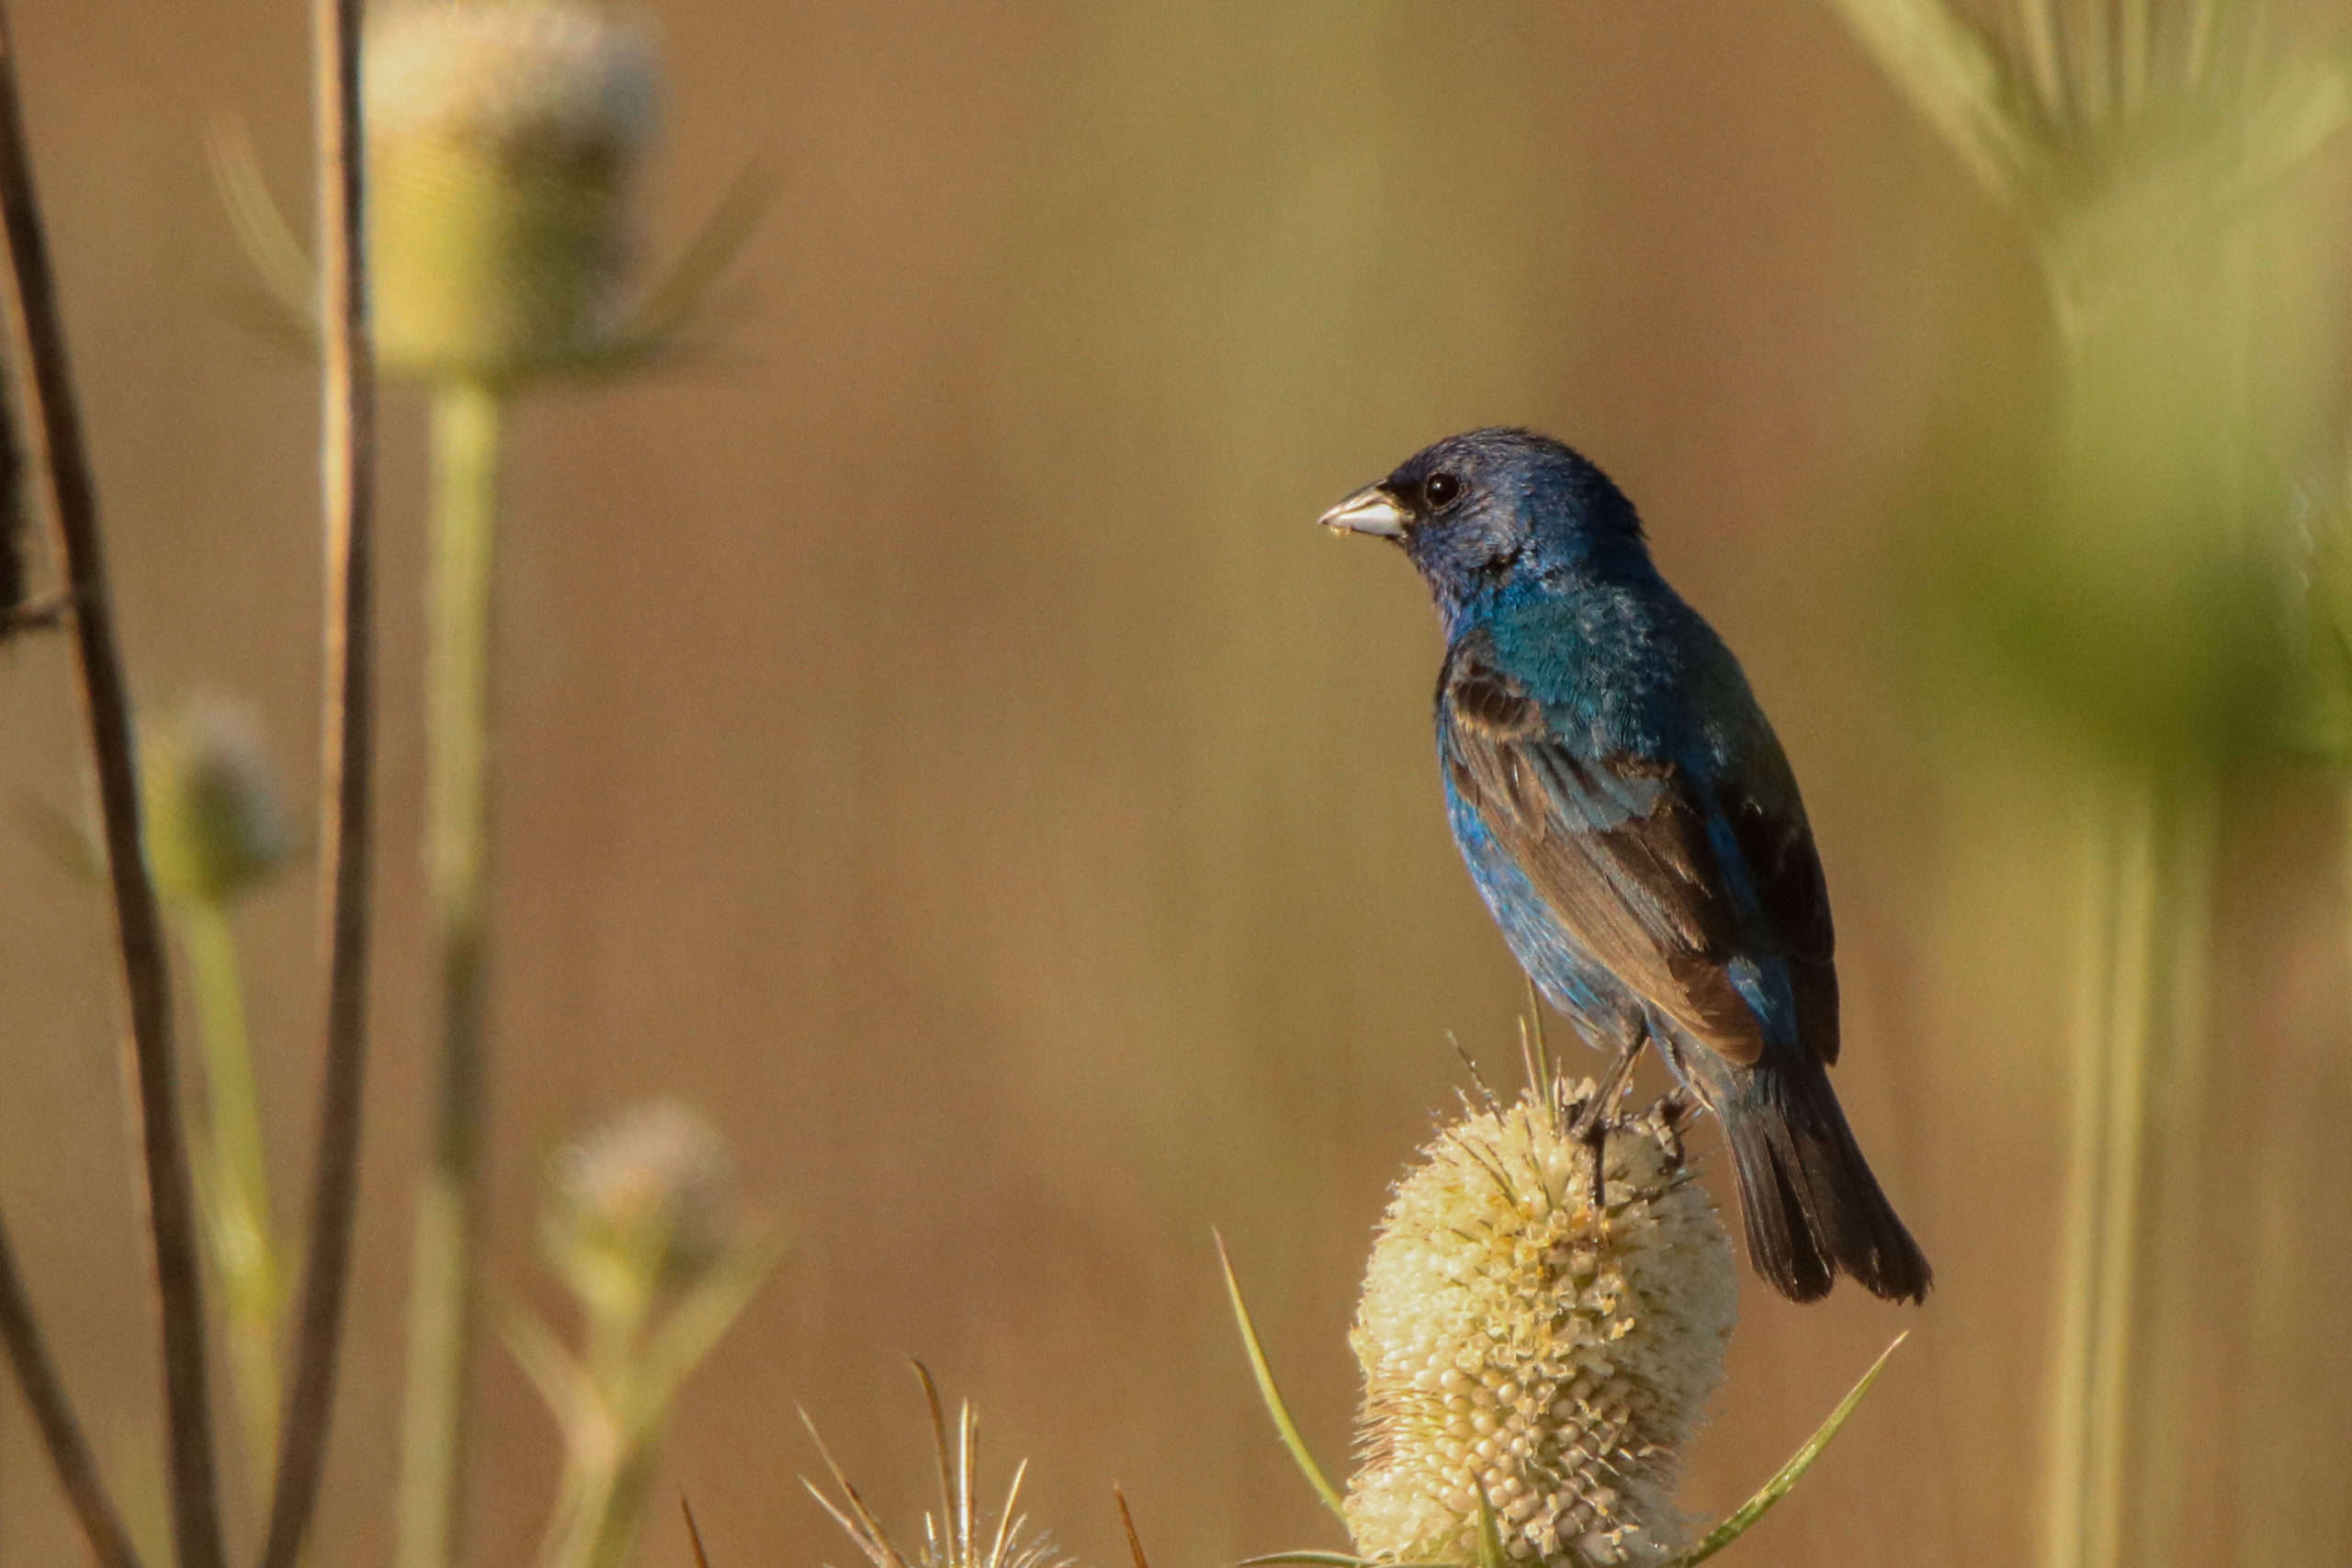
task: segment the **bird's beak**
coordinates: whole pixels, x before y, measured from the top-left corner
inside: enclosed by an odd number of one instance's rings
[[[1336,534],[1352,533],[1401,541],[1409,515],[1389,492],[1376,484],[1356,492],[1321,515],[1319,524]]]

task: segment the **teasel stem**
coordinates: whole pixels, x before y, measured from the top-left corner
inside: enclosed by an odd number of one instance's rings
[[[0,1220],[0,1338],[57,1475],[100,1568],[136,1568],[137,1561],[126,1531],[106,1491],[96,1462],[47,1347],[4,1223]],[[0,398],[0,641],[25,624],[23,558],[19,510],[24,461],[14,411]]]
[[[506,392],[485,382],[457,379],[435,388],[432,410],[434,479],[428,684],[428,873],[442,986],[441,1076],[435,1110],[433,1162],[421,1195],[415,1239],[400,1519],[399,1568],[441,1568],[452,1559],[460,1520],[473,1295],[471,1252],[479,1219],[487,1061],[491,650],[495,543]]]
[[[209,1173],[199,1192],[208,1213],[211,1259],[227,1327],[229,1374],[237,1395],[254,1484],[266,1485],[275,1472],[281,1390],[277,1360],[282,1273],[270,1210],[269,1184],[232,910],[223,902],[199,899],[178,906],[171,920],[187,961],[204,1060],[208,1124],[198,1143],[200,1165]]]
[[[634,1540],[645,1490],[650,1480],[659,1448],[616,1427],[595,1435],[605,1450],[590,1456],[568,1451],[553,1513],[537,1560],[540,1568],[620,1568]]]
[[[372,854],[375,385],[366,260],[365,166],[360,90],[361,0],[312,0],[311,16],[322,357],[322,471],[326,583],[322,652],[321,841],[329,974],[324,1059],[293,1385],[286,1410],[262,1568],[294,1568],[316,1506],[334,1403],[360,1166]]]
[[[2136,1559],[2145,1568],[2177,1562],[2197,1482],[2191,1467],[2193,1435],[2202,1427],[2193,1381],[2181,1371],[2195,1361],[2206,1312],[2210,1270],[2200,1223],[2200,1150],[2213,927],[2213,893],[2218,856],[2221,791],[2210,775],[2193,774],[2168,779],[2163,824],[2164,882],[2154,959],[2163,987],[2148,1074],[2143,1235],[2146,1305],[2139,1333],[2142,1391],[2129,1427],[2143,1434],[2127,1512],[2141,1522],[2145,1535]]]
[[[2083,960],[2074,1026],[2074,1115],[2062,1227],[2059,1343],[2052,1382],[2048,1502],[2041,1557],[2045,1568],[2114,1568],[2124,1560],[2128,1483],[2135,1459],[2147,1462],[2162,1427],[2165,1377],[2143,1391],[2133,1371],[2149,1365],[2144,1254],[2190,1250],[2194,1238],[2162,1234],[2188,1224],[2201,1054],[2214,814],[2210,788],[2197,782],[2127,769],[2098,780],[2086,840]]]
[[[126,1530],[106,1490],[95,1459],[67,1398],[34,1314],[4,1224],[0,1224],[0,1337],[60,1483],[80,1523],[94,1560],[102,1568],[139,1568],[139,1562]]]
[[[2219,794],[2216,755],[2131,747],[2090,763],[2089,888],[2075,1037],[2075,1120],[2064,1212],[2058,1351],[2053,1368],[2043,1568],[2163,1568],[2172,1551],[2188,1433],[2196,1423],[2182,1344],[2194,1328],[2181,1314],[2199,1298],[2196,1157],[2201,1107]],[[2070,470],[2094,478],[2095,505],[2129,508],[2146,492],[2145,476],[2113,471],[2108,454],[2117,430],[2164,428],[2127,351],[2137,333],[2127,259],[2094,254],[2069,267],[2063,228],[2043,236],[2070,382],[2064,433]],[[2186,476],[2227,533],[2245,527],[2252,366],[2235,346],[2214,360],[2195,427]],[[2153,265],[2199,269],[2199,299],[2233,346],[2246,341],[2247,290],[2229,245],[2200,240],[2186,256],[2157,257]]]
[[[588,1325],[585,1365],[591,1383],[602,1392],[616,1429],[614,1452],[599,1456],[581,1478],[584,1505],[569,1538],[544,1560],[552,1568],[618,1568],[633,1539],[657,1448],[631,1427],[639,1400],[637,1382],[644,1325],[652,1304],[650,1294],[623,1311],[604,1318],[592,1315]],[[567,1456],[575,1464],[581,1456]]]
[[[592,1330],[588,1366],[592,1381],[605,1394],[615,1425],[613,1451],[585,1460],[579,1454],[567,1455],[567,1484],[574,1488],[575,1514],[562,1524],[542,1556],[542,1568],[622,1568],[636,1540],[644,1497],[659,1457],[658,1433],[642,1428],[638,1422],[639,1395],[636,1323],[620,1332],[611,1327]]]
[[[541,1568],[616,1568],[628,1552],[657,1449],[635,1425],[639,1410],[638,1364],[642,1331],[652,1302],[650,1292],[605,1311],[588,1310],[583,1359],[577,1369],[579,1385],[566,1405],[549,1402],[564,1429],[565,1453],[557,1500],[537,1559]],[[547,1345],[532,1359],[561,1366],[563,1359],[535,1325],[518,1328],[517,1347]]]
[[[178,1568],[221,1568],[223,1561],[208,1383],[202,1286],[189,1158],[179,1115],[171,998],[161,915],[143,854],[130,705],[114,626],[96,497],[23,125],[12,30],[0,11],[0,211],[9,258],[9,321],[23,373],[20,393],[32,458],[72,601],[75,649],[101,810],[105,859],[128,998],[137,1102],[158,1290],[173,1518]]]
[[[2113,1235],[2118,1214],[2128,1217],[2135,1206],[2141,1100],[2136,1075],[2143,1065],[2147,976],[2142,967],[2148,954],[2153,848],[2152,802],[2128,786],[2099,791],[2086,831],[2083,946],[2073,1032],[2073,1117],[2062,1226],[2059,1346],[2053,1371],[2043,1568],[2097,1568],[2116,1562],[2121,1496],[2120,1371],[2128,1352],[2130,1280],[2116,1271],[2132,1239],[2129,1225]]]

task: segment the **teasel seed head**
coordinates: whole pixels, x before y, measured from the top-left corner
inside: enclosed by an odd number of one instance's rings
[[[388,371],[429,380],[460,378],[510,385],[596,363],[621,325],[620,289],[628,268],[632,175],[658,130],[662,76],[655,31],[644,17],[590,0],[409,0],[384,8],[368,28],[365,87],[375,325],[379,361]]]
[[[1672,1500],[1681,1457],[1720,1383],[1738,1293],[1733,1253],[1713,1201],[1683,1163],[1675,1100],[1609,1126],[1600,1213],[1592,1207],[1592,1149],[1576,1125],[1589,1087],[1552,1086],[1447,1124],[1396,1189],[1376,1239],[1351,1339],[1366,1377],[1357,1471],[1345,1506],[1359,1552],[1376,1561],[1476,1562],[1483,1496],[1511,1559],[1551,1565],[1660,1563],[1680,1547],[1687,1525]]]
[[[291,859],[298,843],[285,810],[278,779],[263,739],[258,713],[247,704],[205,694],[189,698],[162,718],[141,727],[141,764],[146,852],[158,893],[170,903],[228,905],[266,880]]]
[[[558,1156],[548,1239],[554,1261],[593,1311],[633,1312],[662,1292],[689,1290],[725,1258],[737,1232],[732,1169],[717,1133],[702,1118],[673,1103],[660,1100],[639,1106]]]

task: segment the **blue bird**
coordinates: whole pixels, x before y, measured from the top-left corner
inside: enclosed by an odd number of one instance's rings
[[[1826,882],[1793,773],[1734,655],[1655,570],[1633,504],[1596,466],[1563,444],[1521,429],[1483,429],[1439,442],[1322,515],[1325,527],[1396,542],[1431,589],[1447,642],[1436,698],[1436,738],[1450,825],[1474,880],[1522,968],[1591,1044],[1619,1053],[1603,1104],[1645,1043],[1655,1043],[1682,1085],[1722,1121],[1730,1145],[1751,1263],[1780,1292],[1801,1303],[1826,1295],[1841,1270],[1886,1300],[1923,1300],[1932,1271],[1868,1168],[1827,1078],[1840,1049],[1833,928]]]

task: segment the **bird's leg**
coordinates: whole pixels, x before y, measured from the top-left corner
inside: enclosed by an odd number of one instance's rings
[[[1585,1141],[1591,1152],[1591,1203],[1596,1219],[1604,1211],[1606,1136],[1612,1123],[1611,1109],[1623,1089],[1649,1035],[1646,1021],[1637,1025],[1600,1082],[1580,1117],[1575,1133]]]

